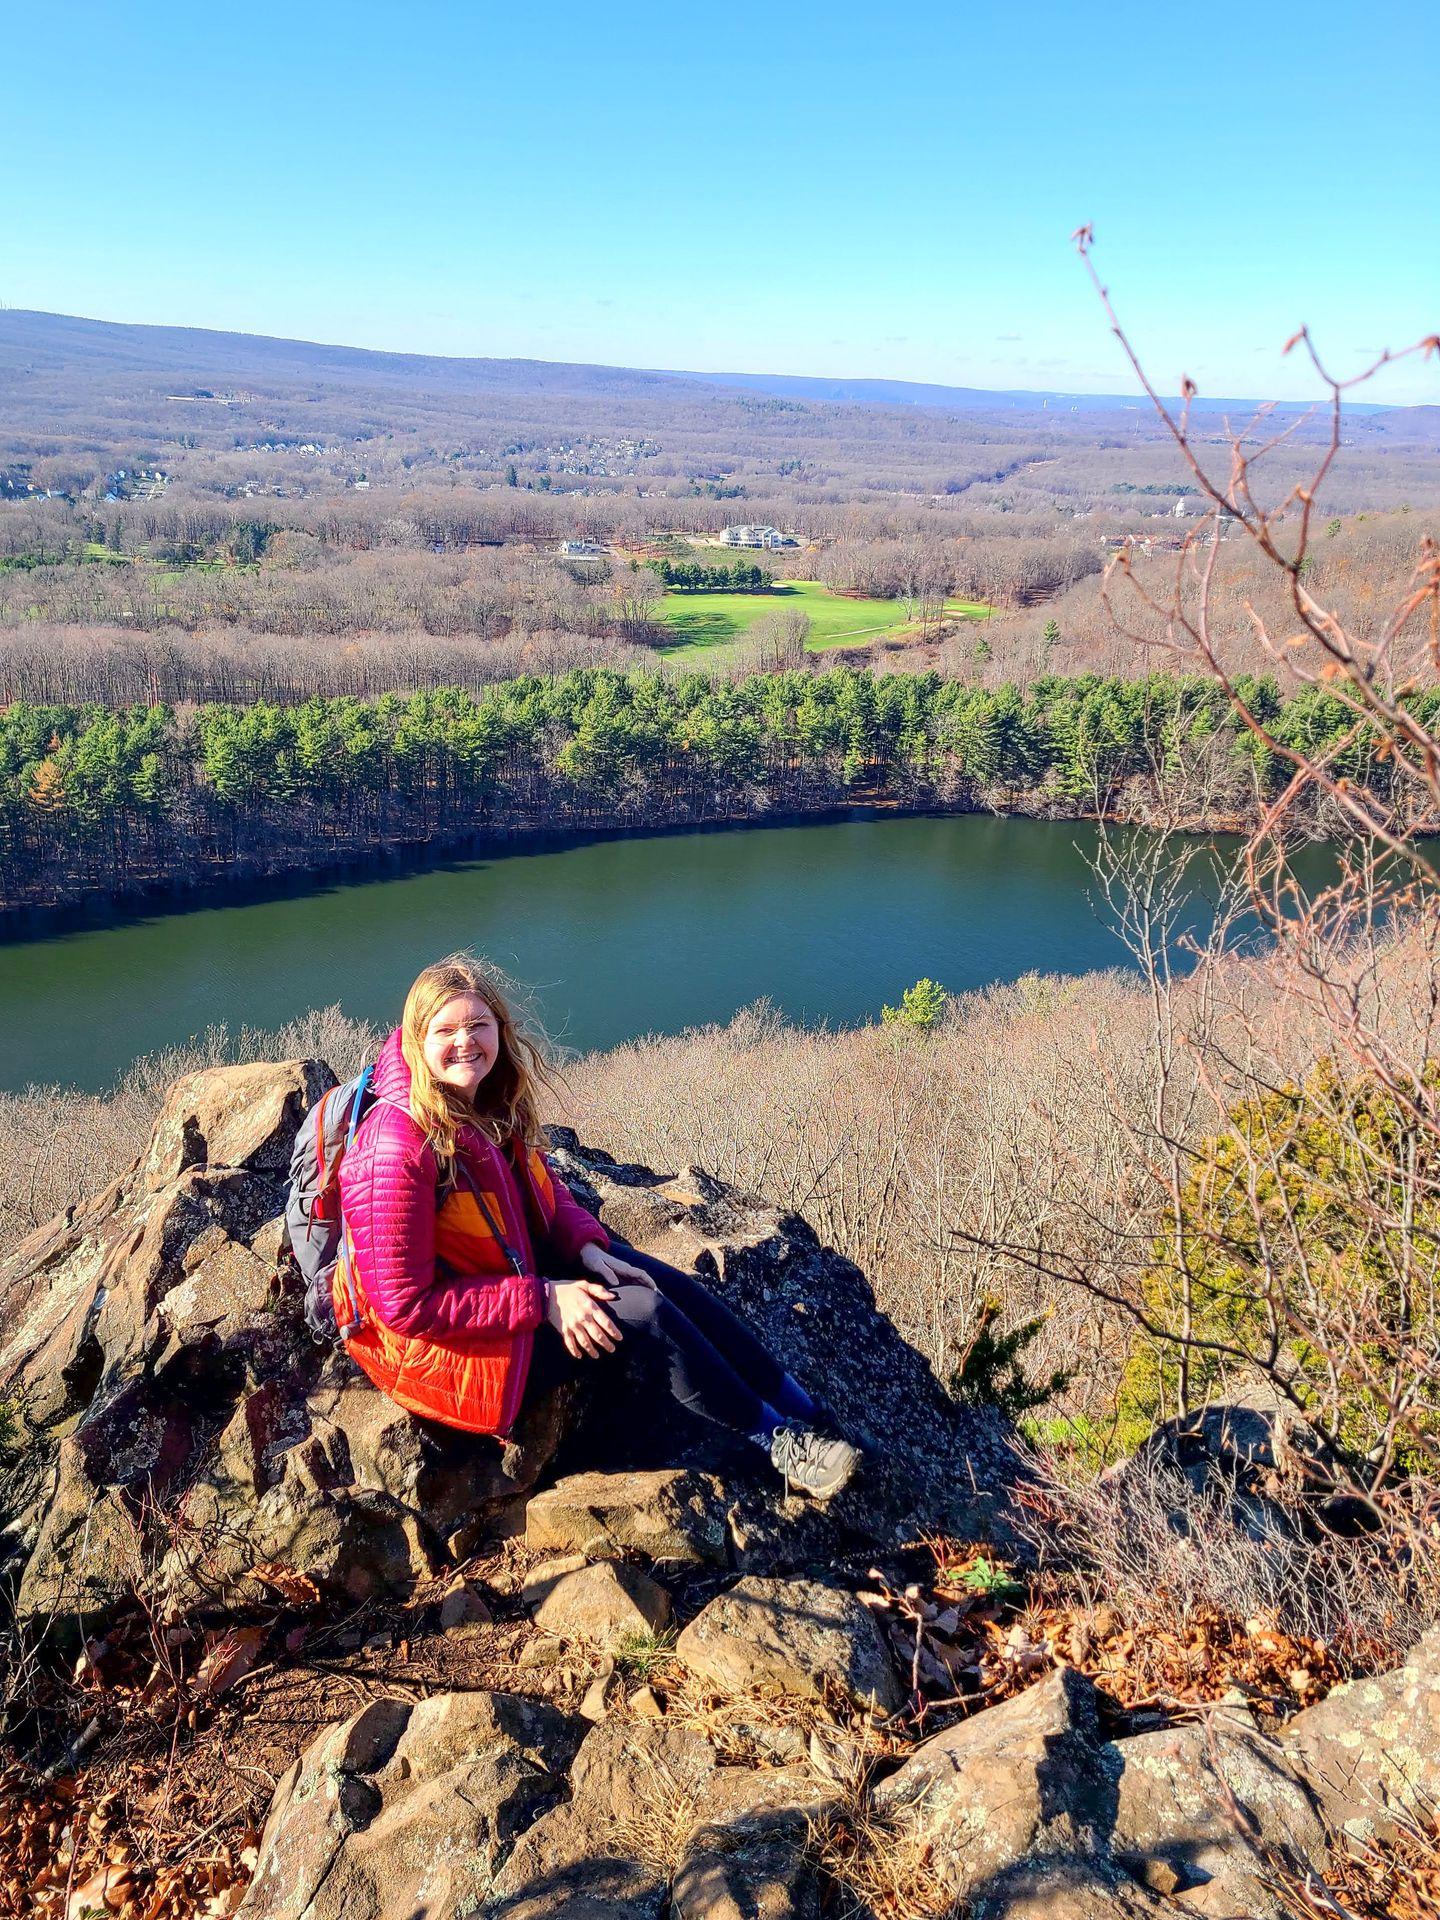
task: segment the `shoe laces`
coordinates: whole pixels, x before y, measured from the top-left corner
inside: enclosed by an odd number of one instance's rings
[[[826,1443],[819,1434],[811,1430],[788,1427],[777,1429],[775,1443],[776,1464],[785,1472],[792,1468],[803,1470],[818,1463],[819,1456]]]

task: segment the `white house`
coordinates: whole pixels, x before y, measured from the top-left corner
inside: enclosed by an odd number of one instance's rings
[[[743,524],[725,527],[721,537],[724,544],[731,547],[757,549],[776,549],[794,544],[792,539],[771,526]]]
[[[605,548],[597,542],[584,539],[566,539],[561,542],[559,550],[562,557],[595,559],[605,557]]]

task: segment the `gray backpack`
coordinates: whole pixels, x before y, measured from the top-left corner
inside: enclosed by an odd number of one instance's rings
[[[371,1086],[373,1064],[342,1085],[328,1090],[297,1131],[291,1158],[285,1218],[292,1250],[305,1281],[305,1316],[313,1337],[322,1345],[348,1339],[359,1328],[360,1318],[345,1239],[338,1184],[340,1163],[354,1140],[358,1125],[377,1100]],[[338,1268],[344,1283],[345,1321],[337,1319],[331,1284]]]

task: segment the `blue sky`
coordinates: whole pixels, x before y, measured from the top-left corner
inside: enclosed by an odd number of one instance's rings
[[[722,7],[459,4],[459,0],[246,0],[245,6],[72,0],[7,9],[0,81],[0,299],[13,306],[427,351],[1120,392],[1130,384],[1067,239],[1082,221],[1096,225],[1099,265],[1159,382],[1190,372],[1210,394],[1306,395],[1314,384],[1277,349],[1306,320],[1339,368],[1440,327],[1440,260],[1434,199],[1440,164],[1432,10],[1417,0],[1212,11],[1125,1],[971,0],[971,4],[733,3]],[[1366,398],[1440,401],[1435,363],[1390,371]]]

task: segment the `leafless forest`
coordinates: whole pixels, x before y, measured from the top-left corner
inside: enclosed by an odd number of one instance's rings
[[[614,369],[434,360],[0,312],[0,692],[33,702],[240,701],[465,685],[603,661],[629,666],[662,639],[643,556],[710,540],[736,519],[782,526],[801,546],[761,562],[845,592],[932,606],[946,593],[996,608],[982,638],[962,623],[926,620],[922,639],[875,645],[886,666],[933,667],[984,686],[1040,674],[1147,672],[1146,647],[1118,637],[1101,601],[1101,571],[1128,539],[1136,568],[1164,578],[1201,503],[1191,472],[1152,411],[1134,403],[1066,412],[1062,407],[841,405]],[[1326,469],[1308,561],[1312,583],[1362,634],[1392,600],[1440,506],[1433,409],[1374,410],[1348,416],[1341,456]],[[1228,524],[1214,626],[1236,670],[1266,665],[1246,605],[1274,606],[1277,583]],[[1305,478],[1325,440],[1326,420],[1292,415],[1268,461],[1272,484],[1286,490]],[[1223,458],[1227,420],[1197,414],[1196,444]],[[558,554],[565,538],[608,544],[606,558],[579,564]]]

